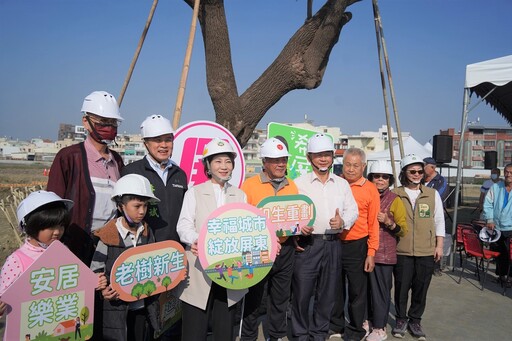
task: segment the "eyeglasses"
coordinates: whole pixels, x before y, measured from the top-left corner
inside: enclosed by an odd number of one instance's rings
[[[155,137],[147,138],[145,139],[149,142],[158,143],[158,144],[163,142],[166,143],[172,143],[174,140],[174,136],[163,137],[161,136],[159,137]]]
[[[424,174],[424,170],[408,170],[408,171],[411,175],[415,175],[417,174],[421,175]]]
[[[119,121],[115,119],[100,119],[94,118],[90,115],[86,115],[87,119],[95,125],[97,125],[101,127],[111,126],[114,127],[118,127],[119,125]]]
[[[373,179],[378,179],[382,178],[384,180],[388,180],[390,179],[390,175],[388,174],[372,174]]]

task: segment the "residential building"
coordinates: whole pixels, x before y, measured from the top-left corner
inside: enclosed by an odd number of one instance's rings
[[[497,167],[503,167],[507,164],[512,162],[512,127],[496,126],[484,126],[472,124],[468,126],[464,136],[464,149],[463,162],[464,168],[484,168],[485,162],[485,152],[497,151]],[[460,132],[456,133],[454,127],[449,129],[440,131],[440,135],[450,135],[453,139],[453,158],[459,160],[459,149],[461,137]]]

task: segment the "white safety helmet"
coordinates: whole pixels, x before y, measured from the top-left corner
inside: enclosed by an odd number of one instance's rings
[[[334,147],[332,139],[326,135],[319,133],[317,133],[310,138],[308,142],[307,151],[309,153],[318,153],[326,151],[329,151],[334,152]]]
[[[163,135],[170,134],[174,134],[175,132],[171,124],[170,120],[160,115],[150,115],[142,122],[140,127],[141,131],[142,138],[146,138],[157,137]]]
[[[494,229],[488,229],[485,225],[480,231],[479,236],[480,240],[487,243],[493,243],[499,240],[501,236],[501,234],[500,230]]]
[[[237,154],[232,147],[230,143],[221,139],[216,137],[217,138],[213,138],[210,142],[205,145],[203,152],[202,159],[205,160],[210,156],[218,154],[222,154],[224,153],[233,155],[233,158],[236,158]]]
[[[375,162],[371,164],[368,174],[386,174],[393,175],[392,167],[390,162],[381,160]]]
[[[424,161],[421,158],[414,154],[409,154],[405,156],[404,156],[401,161],[401,167],[402,171],[406,166],[413,164],[420,164],[424,165]]]
[[[113,200],[117,197],[121,197],[124,195],[134,195],[148,198],[150,202],[158,202],[160,201],[153,193],[149,180],[145,177],[141,175],[137,174],[127,174],[119,179],[116,183],[113,190],[112,199]]]
[[[108,92],[102,91],[94,91],[85,98],[82,107],[81,112],[85,113],[89,113],[105,118],[110,118],[115,119],[119,121],[123,120],[119,111],[119,107],[117,102],[114,96]]]
[[[50,203],[57,202],[62,202],[66,207],[69,211],[73,205],[73,200],[63,199],[59,196],[53,192],[52,192],[42,190],[34,192],[30,193],[17,207],[17,213],[18,225],[20,228],[24,224],[26,216],[40,207]]]
[[[283,142],[276,138],[269,138],[261,145],[260,150],[260,158],[274,158],[287,157],[289,156],[288,151],[286,146]]]

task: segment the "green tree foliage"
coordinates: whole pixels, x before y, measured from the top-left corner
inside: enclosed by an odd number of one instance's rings
[[[89,308],[86,306],[85,306],[81,309],[80,313],[80,317],[82,321],[83,324],[87,324],[86,323],[90,315]]]
[[[154,282],[153,281],[149,281],[145,283],[143,287],[143,293],[149,296],[155,291],[156,291],[156,286]]]
[[[166,289],[166,291],[168,287],[171,283],[172,282],[170,277],[169,276],[165,276],[167,277],[164,277],[161,283]]]
[[[137,298],[137,299],[141,299],[140,298],[144,292],[144,287],[142,284],[138,283],[137,284],[136,283],[132,289],[131,294],[131,295]]]

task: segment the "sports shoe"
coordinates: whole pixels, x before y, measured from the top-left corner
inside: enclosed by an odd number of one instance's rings
[[[371,333],[367,336],[366,341],[382,341],[387,339],[387,333],[385,329],[386,328],[374,328]]]
[[[392,330],[392,335],[397,338],[404,338],[408,323],[407,320],[403,319],[396,319],[396,324],[395,326]]]
[[[368,320],[364,320],[362,327],[365,331],[365,337],[367,337],[370,333],[371,326],[369,321]]]
[[[412,335],[420,340],[426,340],[426,336],[422,329],[421,324],[417,322],[409,322],[408,325],[409,330]]]

